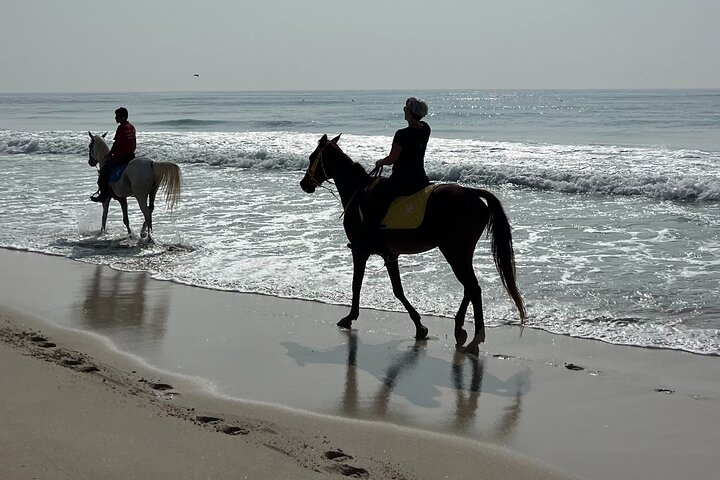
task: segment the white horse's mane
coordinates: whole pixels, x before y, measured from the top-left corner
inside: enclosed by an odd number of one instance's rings
[[[94,155],[96,159],[101,160],[109,153],[110,149],[107,145],[102,135],[92,135],[94,141],[93,144]]]

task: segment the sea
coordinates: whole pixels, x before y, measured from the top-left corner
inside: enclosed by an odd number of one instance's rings
[[[342,150],[368,169],[389,152],[394,132],[404,126],[402,106],[409,95],[427,100],[432,134],[426,156],[426,170],[433,182],[450,182],[489,190],[501,199],[513,227],[518,282],[528,308],[527,328],[618,344],[720,355],[720,90],[433,90],[429,91],[336,91],[0,94],[0,248],[37,252],[125,271],[144,272],[159,280],[225,291],[245,292],[349,306],[352,263],[342,225],[342,208],[330,186],[307,195],[298,187],[310,155],[322,134],[339,135]],[[181,202],[172,212],[165,208],[159,195],[154,220],[155,244],[126,234],[118,203],[111,204],[107,233],[100,235],[101,207],[87,200],[96,188],[97,171],[88,165],[89,132],[115,134],[114,109],[125,105],[138,132],[138,155],[179,164],[184,175]],[[406,295],[421,314],[452,318],[460,303],[462,289],[438,250],[399,258]],[[519,318],[494,269],[487,238],[480,239],[473,262],[483,290],[486,323],[490,326],[519,324]],[[363,288],[362,307],[402,312],[403,308],[394,297],[380,258],[371,259]],[[136,204],[130,202],[131,226],[138,233],[143,222]],[[410,322],[397,327],[412,334]]]

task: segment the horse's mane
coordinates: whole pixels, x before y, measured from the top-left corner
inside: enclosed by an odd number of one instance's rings
[[[336,149],[339,154],[339,156],[349,163],[350,163],[350,174],[354,176],[356,175],[360,177],[365,181],[369,182],[369,174],[361,164],[353,160],[336,144],[334,144],[334,148]]]
[[[94,150],[100,150],[99,154],[100,154],[102,158],[109,153],[110,149],[104,139],[101,135],[93,135],[93,142]]]
[[[351,168],[357,171],[357,175],[359,175],[363,177],[364,178],[368,178],[369,180],[369,175],[367,171],[365,169],[360,163],[352,161],[352,166]]]

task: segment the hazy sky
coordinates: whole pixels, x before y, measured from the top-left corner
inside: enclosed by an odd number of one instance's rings
[[[256,0],[128,0],[111,2],[94,0],[3,0],[0,12],[0,92],[232,90],[503,88],[720,88],[720,0]]]

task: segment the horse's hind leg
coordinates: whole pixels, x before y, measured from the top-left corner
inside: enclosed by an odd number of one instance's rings
[[[125,197],[121,197],[117,199],[121,206],[122,212],[123,222],[126,227],[128,235],[132,235],[132,232],[130,226],[128,211],[127,199]]]
[[[149,194],[149,198],[147,210],[150,213],[146,213],[143,209],[143,213],[145,217],[145,220],[141,234],[142,237],[146,236],[142,233],[144,232],[147,234],[151,241],[153,241],[152,234],[152,214],[154,210],[154,205],[155,199],[157,192],[157,188],[153,188]]]
[[[428,329],[420,323],[421,317],[410,303],[405,296],[399,271],[398,261],[397,257],[386,258],[385,265],[391,281],[393,292],[397,299],[399,299],[408,312],[415,326],[416,330],[415,338],[418,340],[423,340],[427,338],[428,334]]]
[[[153,188],[150,193],[149,196],[149,209],[151,213],[151,215],[154,211],[155,205],[154,206],[156,195],[158,190],[157,188]]]
[[[139,207],[143,214],[144,218],[144,223],[140,235],[143,239],[146,235],[152,242],[152,212],[148,204],[148,199],[147,195],[137,195],[136,197]]]
[[[465,319],[468,306],[469,306],[470,300],[466,295],[464,295],[460,305],[458,312],[456,313],[455,320],[454,334],[456,341],[456,348],[462,347],[467,339],[467,331],[463,328],[464,326]]]
[[[477,355],[479,352],[479,343],[485,342],[485,334],[482,301],[482,292],[476,277],[472,264],[472,251],[467,255],[459,255],[450,253],[447,249],[441,248],[441,250],[464,289],[463,299],[455,319],[455,329],[456,347],[461,347],[467,339],[467,334],[463,327],[465,315],[470,302],[473,306],[475,329],[474,337],[464,349],[468,353]]]

